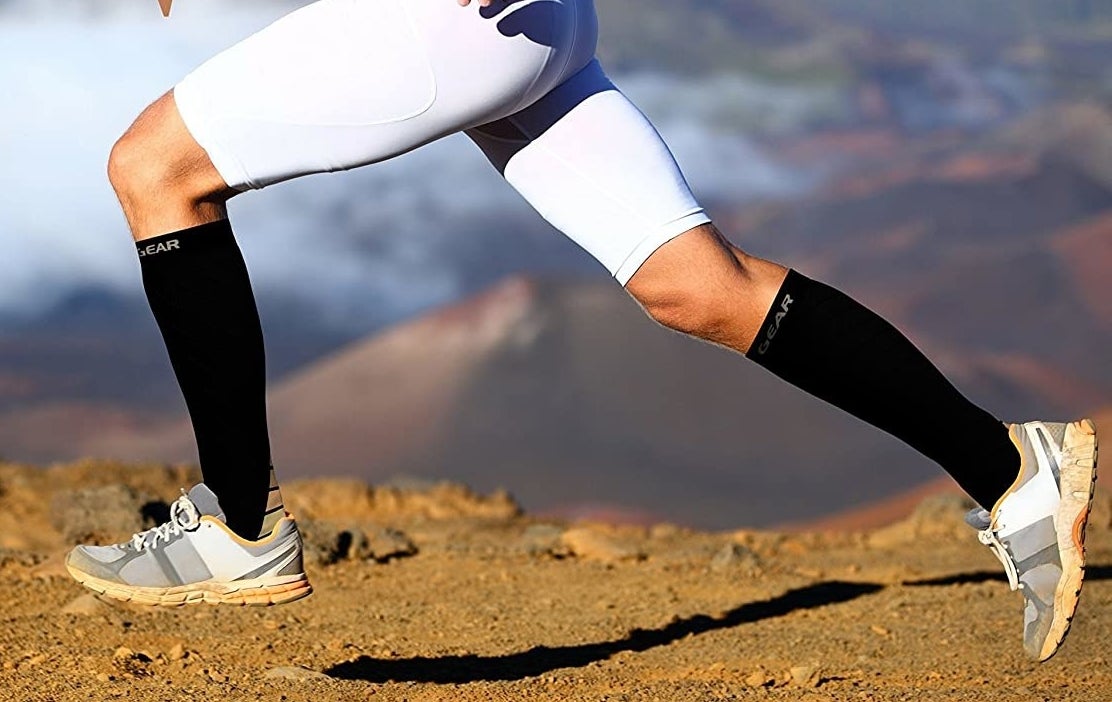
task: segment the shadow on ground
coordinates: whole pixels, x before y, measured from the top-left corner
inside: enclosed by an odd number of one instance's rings
[[[882,585],[833,581],[815,584],[792,590],[769,600],[743,604],[720,616],[696,615],[673,622],[658,629],[636,629],[620,640],[560,647],[539,646],[525,651],[497,656],[448,656],[382,660],[366,656],[336,665],[324,672],[334,678],[372,682],[468,683],[483,681],[512,681],[540,675],[557,669],[579,667],[604,660],[620,652],[641,652],[677,641],[685,637],[786,615],[792,612],[845,602],[882,590]]]
[[[1000,571],[975,571],[904,582],[905,586],[919,587],[926,586],[948,586],[953,585],[976,584],[987,582],[998,582],[1007,583],[1007,577]],[[1112,565],[1088,565],[1085,571],[1085,581],[1102,581],[1112,579]]]

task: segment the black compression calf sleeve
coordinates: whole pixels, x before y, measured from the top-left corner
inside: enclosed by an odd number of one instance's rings
[[[144,287],[187,405],[196,438],[204,482],[215,492],[225,513],[228,526],[239,535],[250,540],[258,539],[267,503],[270,478],[270,454],[265,401],[265,361],[262,330],[246,266],[227,219],[137,242]]]
[[[1021,460],[1004,424],[966,399],[905,336],[885,320],[836,289],[790,270],[747,356],[786,381],[899,438],[939,464],[983,507],[990,509],[1015,480]]]

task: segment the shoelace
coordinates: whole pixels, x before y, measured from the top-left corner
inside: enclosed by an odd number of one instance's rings
[[[130,543],[133,548],[140,551],[147,547],[155,547],[159,538],[168,542],[172,535],[180,535],[185,530],[190,530],[199,524],[200,514],[195,505],[182,488],[182,496],[171,505],[169,521],[156,527],[134,534]],[[147,536],[151,536],[149,542]]]
[[[1000,561],[1004,567],[1009,583],[1010,589],[1014,591],[1020,589],[1023,585],[1019,582],[1018,573],[1015,564],[1003,543],[999,539],[992,527],[979,531],[978,536],[979,540],[988,547]]]

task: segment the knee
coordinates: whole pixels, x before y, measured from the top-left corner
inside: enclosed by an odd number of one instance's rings
[[[114,190],[121,199],[134,199],[144,192],[159,188],[160,183],[170,178],[161,161],[143,137],[130,130],[115,142],[110,153],[107,166],[108,178]]]
[[[121,201],[135,203],[146,201],[171,199],[197,203],[205,201],[215,194],[213,188],[207,188],[173,152],[164,148],[157,138],[137,130],[129,130],[114,144],[108,159],[107,172],[110,183]]]
[[[226,188],[210,166],[205,168],[207,156],[183,133],[184,127],[173,121],[168,104],[164,98],[148,108],[113,146],[108,159],[107,172],[110,183],[123,203],[132,204],[155,200],[164,201],[168,198],[181,201],[197,203],[218,199]]]
[[[626,284],[627,291],[638,300],[651,317],[668,328],[742,351],[748,347],[787,271],[774,263],[748,255],[728,242],[712,225],[706,225],[671,240],[655,252]]]
[[[713,341],[723,342],[731,331],[739,300],[743,292],[736,286],[723,286],[709,283],[698,271],[683,271],[649,285],[642,285],[630,291],[650,317],[662,325],[675,331]]]
[[[716,342],[723,342],[733,324],[739,301],[745,299],[747,278],[741,262],[735,251],[713,226],[706,225],[684,234],[670,241],[655,252],[626,284],[626,289],[643,307],[650,317],[667,328]]]

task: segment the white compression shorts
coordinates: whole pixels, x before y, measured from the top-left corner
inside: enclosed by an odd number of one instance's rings
[[[186,126],[229,186],[238,190],[255,189],[308,174],[343,170],[386,160],[453,133],[466,131],[506,179],[542,216],[594,256],[624,285],[657,247],[709,219],[692,194],[667,147],[645,116],[614,87],[594,58],[598,29],[592,0],[497,0],[490,8],[461,7],[453,0],[321,0],[295,11],[201,65],[174,88],[175,99]]]

